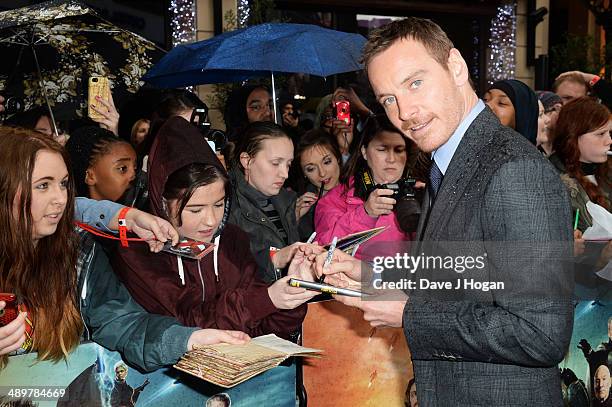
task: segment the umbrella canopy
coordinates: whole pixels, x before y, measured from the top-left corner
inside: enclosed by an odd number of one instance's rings
[[[113,95],[119,99],[127,93],[135,93],[142,84],[141,77],[165,52],[151,42],[133,33],[115,26],[98,16],[94,10],[74,0],[56,0],[0,13],[0,52],[3,57],[0,61],[0,89],[5,94],[24,96],[26,108],[47,104],[50,108],[62,103],[65,110],[80,115],[81,109],[86,106],[86,85],[88,76],[105,76],[110,79]],[[66,104],[70,105],[72,109],[66,109]]]
[[[362,35],[342,32],[313,25],[281,23],[268,23],[228,32],[203,41],[178,46],[173,49],[145,75],[144,80],[159,87],[178,87],[209,83],[238,82],[254,76],[265,76],[271,73],[305,73],[320,76],[325,76],[362,69],[360,62],[361,52],[366,40]]]

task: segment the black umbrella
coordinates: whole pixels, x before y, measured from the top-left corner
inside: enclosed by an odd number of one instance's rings
[[[105,76],[110,79],[113,95],[120,99],[128,93],[134,93],[142,86],[141,77],[165,53],[162,49],[138,35],[118,27],[101,18],[94,10],[76,0],[56,0],[0,13],[0,88],[5,94],[23,96],[26,108],[36,105],[47,105],[55,128],[55,120],[51,107],[68,104],[70,113],[81,116],[86,103],[86,90],[87,78],[91,76]]]

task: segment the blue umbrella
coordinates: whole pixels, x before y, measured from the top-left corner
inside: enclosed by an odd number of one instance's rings
[[[159,87],[181,87],[209,83],[237,82],[251,77],[264,76],[277,72],[288,73],[302,73],[325,76],[362,69],[360,62],[361,52],[366,40],[362,35],[342,32],[313,25],[281,23],[269,23],[227,32],[207,40],[175,47],[154,66],[142,79]]]

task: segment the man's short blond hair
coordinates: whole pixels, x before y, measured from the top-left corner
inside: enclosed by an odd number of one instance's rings
[[[362,53],[362,62],[366,70],[368,65],[375,56],[389,48],[395,42],[402,39],[411,39],[421,43],[435,60],[447,70],[450,51],[454,46],[452,42],[441,28],[431,20],[427,19],[413,17],[409,17],[404,19],[394,21],[378,29],[372,31]]]
[[[573,82],[581,85],[585,87],[586,91],[588,88],[582,75],[578,73],[570,73],[556,80],[555,81],[552,86],[552,91],[556,93],[560,85],[565,82]]]

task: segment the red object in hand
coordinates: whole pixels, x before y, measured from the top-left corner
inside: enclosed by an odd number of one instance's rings
[[[15,294],[9,293],[0,293],[0,301],[5,301],[6,305],[4,309],[0,310],[0,326],[4,326],[16,319],[19,313],[18,306]]]
[[[350,102],[345,100],[342,100],[335,103],[336,111],[336,118],[339,120],[343,121],[348,125],[350,125],[351,118],[350,115]]]

